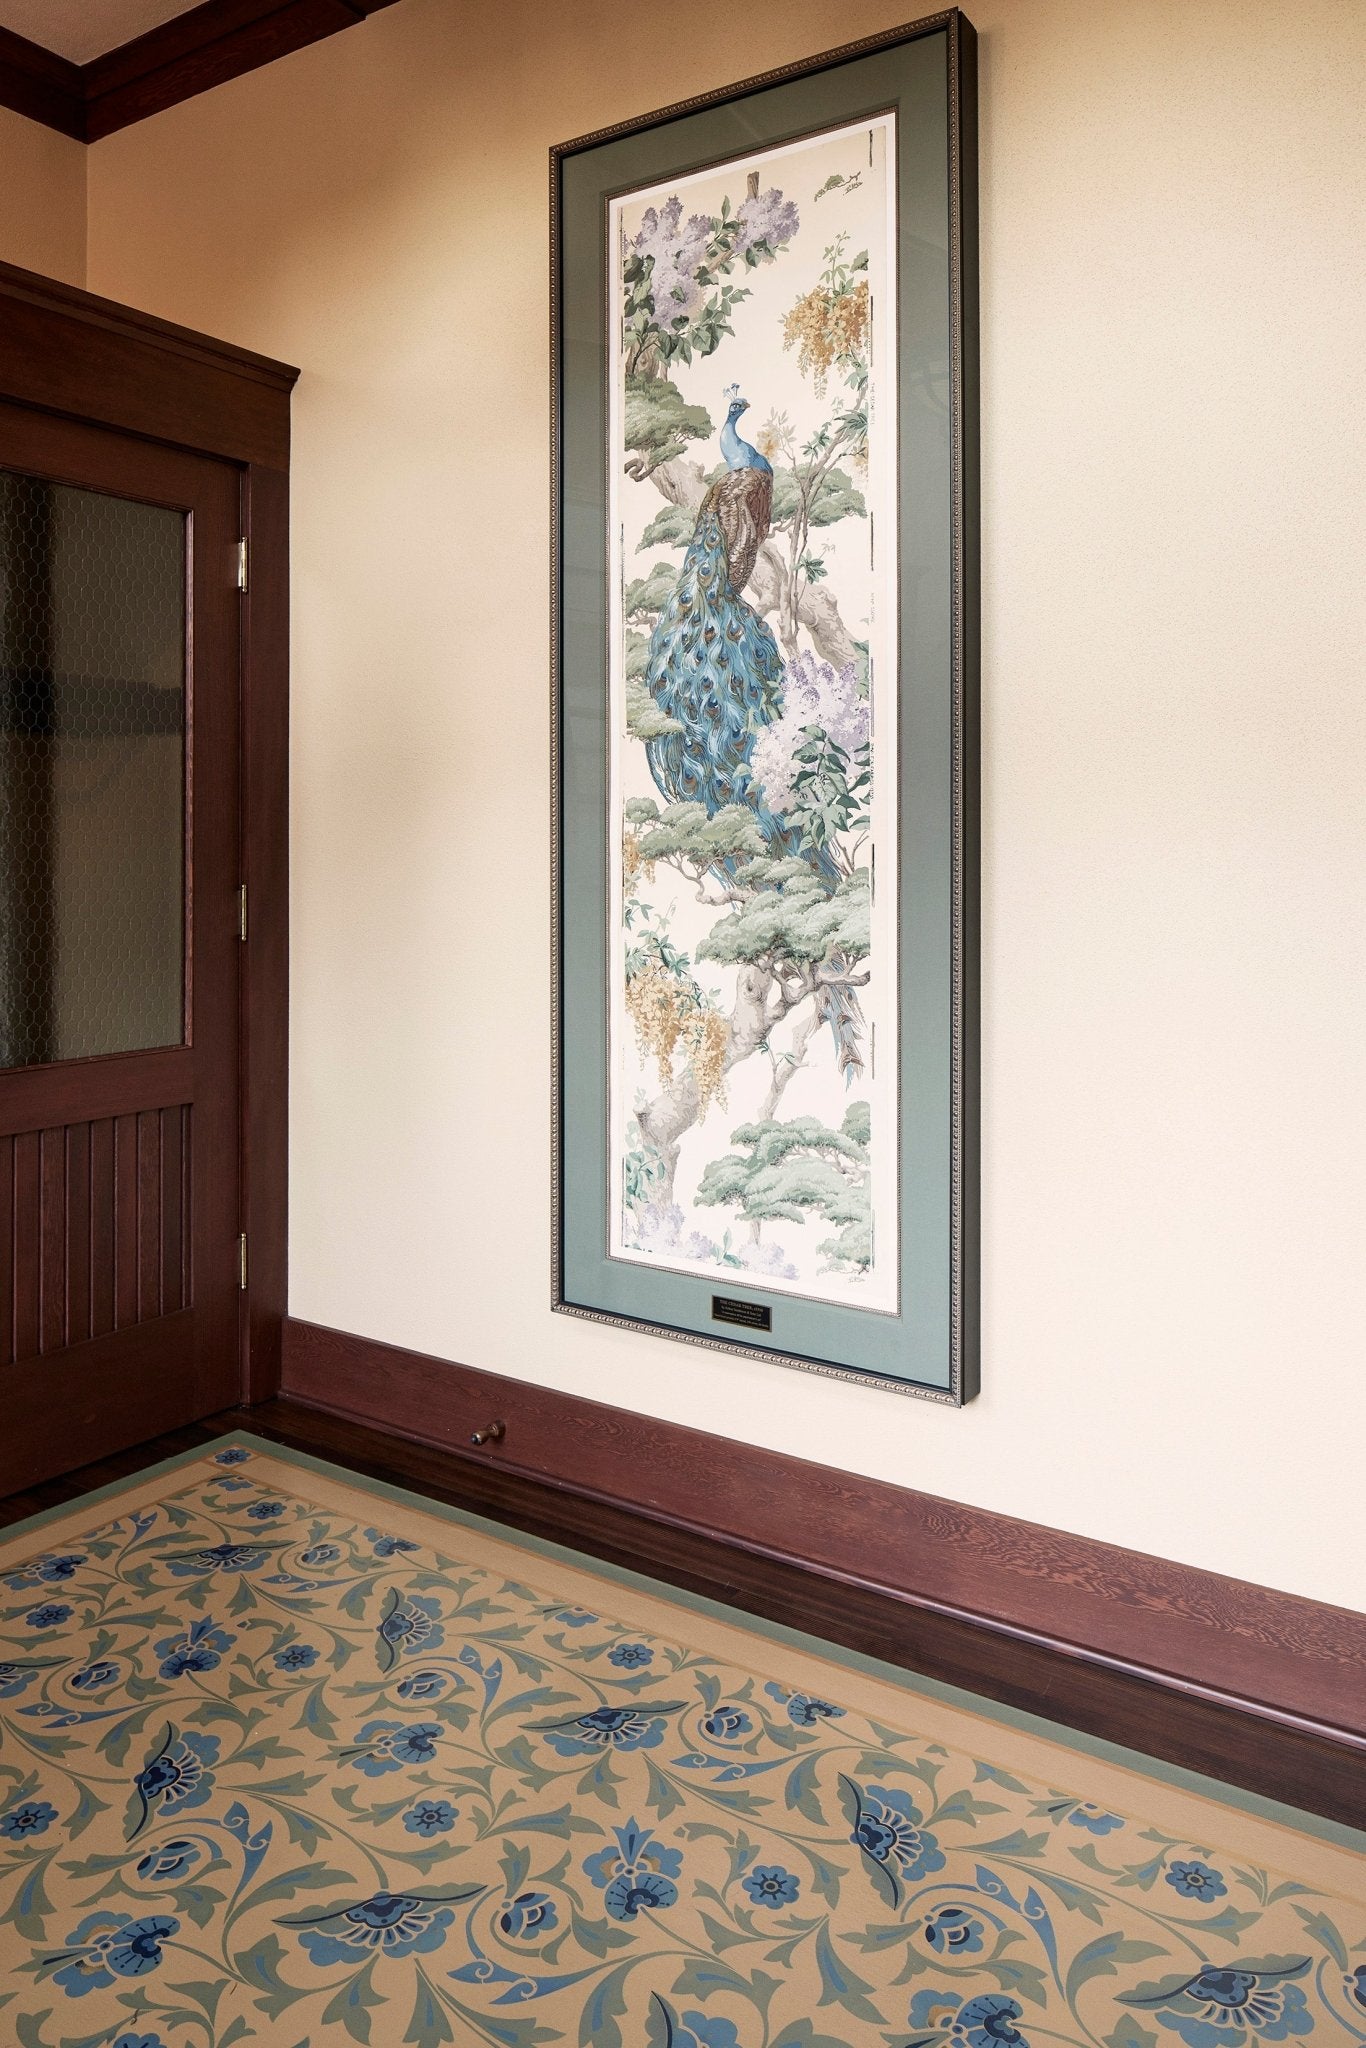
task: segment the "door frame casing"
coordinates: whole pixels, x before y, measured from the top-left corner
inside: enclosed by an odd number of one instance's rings
[[[287,1281],[288,892],[288,498],[291,392],[299,373],[292,367],[0,262],[0,399],[231,462],[240,472],[240,533],[247,543],[247,580],[241,603],[239,707],[240,784],[239,861],[248,901],[239,998],[239,1224],[247,1239],[246,1285],[239,1298],[238,1337],[241,1399],[252,1404],[278,1392]]]

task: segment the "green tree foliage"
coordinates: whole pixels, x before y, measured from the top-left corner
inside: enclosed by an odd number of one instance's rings
[[[678,580],[677,572],[672,564],[661,562],[656,564],[647,577],[633,580],[627,587],[624,596],[624,612],[627,619],[655,621],[672,596]]]
[[[809,1116],[744,1124],[732,1132],[731,1143],[745,1149],[711,1162],[704,1171],[696,1196],[699,1203],[738,1207],[752,1225],[779,1220],[804,1223],[815,1214],[838,1226],[837,1235],[822,1241],[818,1249],[834,1270],[866,1270],[872,1259],[872,1233],[869,1140],[872,1116],[867,1101],[851,1105],[838,1132]]]
[[[847,966],[868,956],[870,945],[870,898],[868,870],[861,869],[839,883],[832,894],[805,861],[760,859],[746,865],[739,874],[740,886],[755,892],[717,923],[698,946],[698,956],[723,964],[773,960],[815,965],[836,957]]]
[[[809,504],[804,507],[806,523],[812,527],[828,526],[848,516],[867,517],[866,501],[845,470],[835,467],[818,475]],[[790,468],[780,467],[774,470],[772,521],[774,527],[783,527],[802,506],[802,491],[806,478]]]
[[[642,552],[654,546],[665,545],[685,548],[691,539],[696,523],[697,513],[689,507],[670,504],[663,508],[649,523],[638,544],[637,551]]]
[[[766,843],[752,809],[744,805],[726,805],[709,817],[700,801],[668,805],[661,814],[651,798],[632,799],[625,807],[627,820],[638,829],[640,858],[644,864],[683,862],[701,874],[723,859],[762,854]]]
[[[681,722],[663,714],[640,677],[630,674],[629,655],[625,695],[626,723],[628,734],[643,742],[682,730]]]
[[[628,472],[639,480],[661,464],[680,456],[690,441],[710,437],[714,430],[706,408],[686,403],[674,385],[665,378],[626,377],[623,434],[624,445],[635,452],[639,460],[627,464]]]

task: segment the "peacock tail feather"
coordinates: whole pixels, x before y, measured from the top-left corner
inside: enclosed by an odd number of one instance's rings
[[[651,634],[646,661],[646,683],[659,709],[680,728],[646,741],[647,760],[656,785],[669,802],[700,802],[710,817],[732,803],[749,808],[775,857],[800,855],[800,836],[777,818],[751,771],[756,735],[782,713],[783,661],[771,630],[733,585],[723,511],[734,521],[737,500],[748,483],[767,493],[772,479],[730,473],[730,503],[714,487],[704,502],[675,589]],[[817,1004],[835,1039],[839,1069],[849,1082],[861,1071],[862,1012],[856,994],[847,987],[827,986],[818,992]],[[822,880],[832,888],[838,875],[829,853],[821,847],[812,862]],[[725,880],[734,880],[737,862],[729,855],[716,864]],[[761,526],[767,531],[767,496]],[[745,551],[752,567],[753,546]]]
[[[725,539],[717,510],[703,506],[676,588],[650,637],[646,673],[648,686],[659,708],[682,728],[646,742],[647,761],[657,786],[670,802],[702,802],[711,816],[728,804],[746,804],[775,850],[795,851],[792,836],[768,807],[750,769],[756,734],[780,714],[783,662],[771,630],[731,584]]]

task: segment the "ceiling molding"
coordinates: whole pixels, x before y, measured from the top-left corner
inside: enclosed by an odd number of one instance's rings
[[[82,67],[5,28],[0,28],[0,105],[80,141],[86,139],[86,116]]]
[[[396,0],[204,0],[202,4],[86,64],[73,64],[14,32],[0,28],[0,105],[81,141],[92,142],[360,22]]]

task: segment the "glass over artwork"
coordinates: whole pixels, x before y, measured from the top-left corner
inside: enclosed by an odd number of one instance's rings
[[[892,113],[619,196],[608,205],[610,377],[609,1254],[616,1259],[895,1315],[898,1304],[897,910],[896,137]]]

